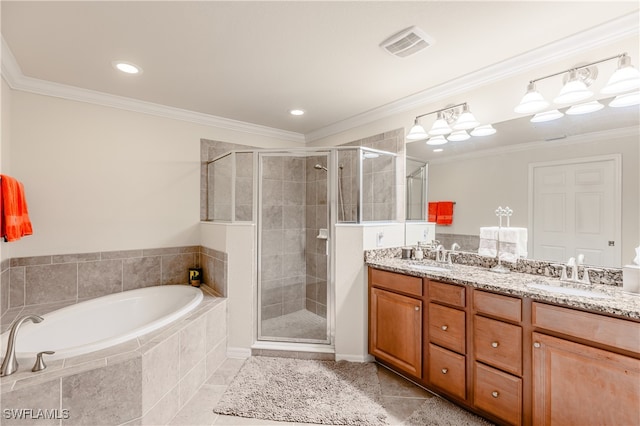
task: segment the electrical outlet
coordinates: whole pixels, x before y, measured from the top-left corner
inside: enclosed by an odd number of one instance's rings
[[[381,247],[383,244],[384,233],[381,231],[376,233],[376,245],[377,247]]]

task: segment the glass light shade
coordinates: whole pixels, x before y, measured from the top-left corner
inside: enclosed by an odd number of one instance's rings
[[[571,106],[566,112],[567,115],[576,115],[585,114],[597,111],[605,107],[604,105],[597,101],[592,101],[590,102],[582,103]]]
[[[475,128],[470,132],[471,136],[477,137],[478,136],[487,136],[492,135],[496,133],[496,129],[490,124],[486,124],[488,125],[482,125]]]
[[[562,88],[559,94],[553,99],[554,103],[563,104],[579,102],[593,96],[593,92],[589,90],[586,84],[578,78],[577,71],[573,70],[570,72],[568,81]]]
[[[537,123],[550,121],[558,119],[564,116],[564,114],[555,108],[554,110],[547,111],[539,113],[533,116],[530,120],[530,122]]]
[[[605,86],[602,88],[601,93],[606,94],[617,94],[640,88],[640,72],[630,64],[630,57],[624,55],[619,59],[618,68],[610,78]]]
[[[636,105],[640,104],[640,91],[635,91],[637,92],[633,92],[616,96],[609,104],[610,107],[623,107]]]
[[[474,128],[480,124],[475,118],[469,109],[468,105],[465,103],[463,106],[462,112],[454,124],[452,129],[459,130],[468,130]]]
[[[535,83],[529,83],[527,87],[527,91],[518,105],[514,108],[514,112],[518,113],[527,114],[534,113],[542,110],[549,106],[549,102],[545,100],[543,96],[537,91],[535,87]]]
[[[435,136],[426,141],[426,144],[429,145],[440,145],[445,144],[448,142],[446,138],[442,135],[439,135]]]
[[[462,141],[470,139],[470,137],[468,133],[464,130],[454,130],[447,138],[447,140],[452,141]]]
[[[412,128],[411,128],[409,133],[407,134],[406,139],[411,140],[419,140],[428,138],[428,135],[424,128],[416,122]]]
[[[442,112],[438,112],[436,120],[431,128],[428,133],[431,136],[445,135],[451,133],[452,130],[445,119]]]

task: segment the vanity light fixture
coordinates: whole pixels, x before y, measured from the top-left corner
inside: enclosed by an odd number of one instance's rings
[[[447,139],[451,141],[468,139],[469,135],[466,130],[478,128],[480,124],[471,112],[467,103],[465,102],[437,110],[415,117],[414,124],[405,138],[410,141],[421,140],[431,137],[427,143],[430,144],[442,144],[447,142]],[[419,119],[431,114],[437,114],[436,119],[428,133],[423,126],[419,123]],[[446,140],[443,136],[451,134]],[[435,138],[440,135],[442,138]]]
[[[439,135],[432,137],[426,141],[427,146],[428,145],[440,145],[445,144],[449,141],[442,135]]]
[[[551,110],[535,114],[530,120],[530,122],[537,123],[550,121],[558,119],[564,116],[565,114],[556,109]]]
[[[462,141],[470,139],[470,135],[464,130],[454,130],[447,138],[447,140],[452,141]]]
[[[609,104],[610,107],[624,107],[636,105],[640,104],[640,91],[636,91],[634,92],[628,93],[616,96]]]
[[[591,101],[585,103],[577,104],[570,107],[566,112],[567,115],[576,115],[585,114],[597,111],[605,107],[604,105],[597,101]]]
[[[618,60],[618,67],[601,91],[602,94],[619,94],[640,88],[640,72],[631,65],[631,59],[626,52],[620,54],[589,63],[531,80],[528,84],[526,94],[514,109],[515,112],[526,114],[534,113],[544,110],[549,104],[536,88],[536,82],[560,75],[564,75],[564,84],[559,94],[553,99],[554,103],[563,104],[571,104],[583,101],[593,96],[593,92],[588,88],[598,76],[598,68],[594,65],[613,60]],[[568,114],[574,114],[576,110],[581,111],[583,107],[575,109],[571,112],[567,111]],[[533,122],[540,122],[539,118],[534,117]]]
[[[492,135],[496,133],[496,129],[490,124],[485,124],[487,125],[481,125],[472,130],[471,129],[470,135],[476,137],[488,136]]]

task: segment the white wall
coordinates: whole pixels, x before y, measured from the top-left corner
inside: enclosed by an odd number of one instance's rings
[[[11,174],[24,183],[34,234],[12,244],[12,257],[188,245],[198,245],[200,241],[200,138],[265,147],[291,146],[292,142],[285,142],[238,132],[85,103],[17,91],[11,92]]]
[[[511,226],[528,227],[528,182],[529,164],[538,162],[571,159],[617,153],[622,154],[622,263],[629,263],[633,258],[634,248],[640,244],[640,162],[640,135],[637,128],[627,132],[614,131],[595,139],[577,137],[563,141],[549,142],[541,142],[538,147],[532,145],[528,150],[481,155],[469,158],[453,158],[449,160],[429,163],[429,200],[455,200],[453,225],[449,226],[436,226],[436,232],[477,235],[481,226],[497,226],[495,210],[498,206],[508,206],[515,211],[510,221]]]

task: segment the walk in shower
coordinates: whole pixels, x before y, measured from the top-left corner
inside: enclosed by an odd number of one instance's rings
[[[333,274],[335,260],[332,256],[334,224],[339,223],[358,223],[370,221],[387,221],[396,219],[396,154],[364,147],[349,147],[305,149],[232,151],[209,162],[207,168],[207,215],[209,220],[224,222],[239,222],[254,221],[257,225],[257,292],[256,296],[257,322],[256,339],[260,341],[333,344],[334,297]]]

